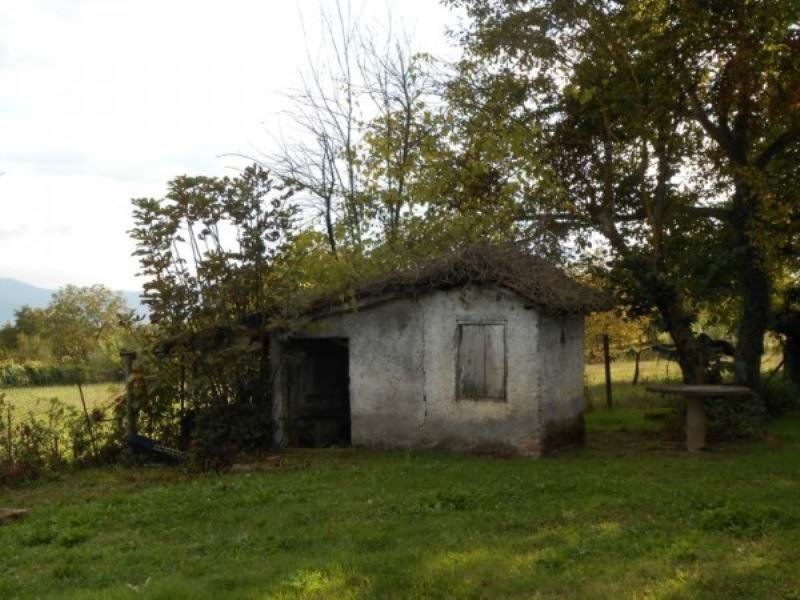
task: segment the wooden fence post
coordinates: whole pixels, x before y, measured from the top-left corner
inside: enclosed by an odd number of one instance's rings
[[[7,451],[9,464],[13,464],[13,456],[12,423],[12,410],[10,402],[7,407]]]
[[[607,398],[607,408],[611,409],[613,407],[612,390],[611,369],[610,365],[611,361],[609,347],[610,343],[608,334],[603,334],[603,346],[605,369],[606,396]]]
[[[640,362],[642,350],[638,349],[635,355],[635,369],[632,382],[633,386],[638,385],[640,375]]]
[[[123,363],[123,368],[126,385],[126,428],[127,440],[129,441],[137,435],[138,431],[137,421],[138,417],[138,409],[134,405],[133,374],[133,364],[136,357],[136,352],[123,350],[119,353]]]

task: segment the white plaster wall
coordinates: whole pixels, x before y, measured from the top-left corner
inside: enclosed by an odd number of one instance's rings
[[[349,339],[352,444],[359,446],[470,449],[505,449],[528,455],[539,455],[543,420],[573,413],[582,401],[582,321],[574,318],[566,321],[569,351],[560,344],[560,324],[556,334],[552,320],[526,308],[516,295],[496,287],[466,287],[454,290],[432,292],[421,297],[388,301],[382,304],[322,318],[306,335],[310,337],[345,337]],[[456,400],[457,325],[463,322],[506,323],[506,401]],[[562,390],[571,404],[566,408],[558,407]],[[541,323],[546,323],[546,341],[542,336]],[[566,371],[559,371],[562,358],[566,361]],[[276,390],[278,405],[284,397]],[[542,398],[547,398],[548,406],[542,405]]]
[[[419,444],[419,431],[425,412],[424,393],[423,342],[424,320],[419,301],[409,299],[392,301],[355,312],[344,313],[318,321],[316,336],[347,337],[349,341],[349,357],[351,424],[352,445],[398,447],[412,447]]]
[[[422,303],[425,326],[425,393],[426,415],[421,431],[421,441],[426,445],[441,445],[458,449],[499,446],[513,449],[524,454],[538,454],[539,426],[537,404],[537,312],[524,308],[523,302],[516,296],[499,288],[468,287],[428,295]],[[456,399],[457,325],[466,322],[506,323],[506,401]]]
[[[584,318],[573,316],[563,318],[544,316],[540,320],[539,333],[539,341],[542,359],[540,386],[539,390],[541,417],[543,423],[556,425],[569,423],[582,416],[584,411]]]

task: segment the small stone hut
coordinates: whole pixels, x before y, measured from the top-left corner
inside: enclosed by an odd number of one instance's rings
[[[349,445],[380,448],[443,449],[538,456],[565,445],[584,441],[583,338],[585,313],[609,308],[607,297],[579,283],[544,260],[509,247],[470,247],[412,269],[363,283],[345,297],[329,297],[315,304],[306,330],[289,336],[272,335],[269,350],[273,366],[273,411],[276,442],[281,445],[312,446]]]

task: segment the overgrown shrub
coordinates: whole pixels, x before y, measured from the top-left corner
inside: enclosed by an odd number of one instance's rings
[[[121,371],[113,365],[103,369],[86,369],[75,366],[57,366],[47,365],[37,362],[28,362],[23,364],[10,362],[0,365],[0,385],[11,387],[40,386],[49,385],[73,385],[79,383],[93,383],[120,380],[122,376]]]
[[[785,380],[776,379],[765,383],[758,396],[718,399],[707,399],[704,404],[705,410],[707,435],[712,440],[718,441],[755,439],[765,436],[768,420],[781,416],[791,410],[800,408],[800,391]],[[686,408],[682,402],[678,411],[681,427],[685,426]]]
[[[762,391],[762,395],[766,410],[770,417],[776,417],[795,409],[800,408],[800,390],[789,381],[785,379],[774,379],[765,383]]]
[[[23,366],[12,362],[2,366],[0,366],[0,384],[12,387],[26,386],[30,384],[29,374]]]
[[[0,394],[0,475],[0,484],[18,483],[37,479],[49,473],[71,466],[110,462],[119,456],[121,436],[115,419],[106,419],[99,409],[90,413],[89,424],[83,413],[74,407],[55,398],[49,400],[44,411],[37,413],[16,414]]]
[[[765,434],[767,422],[769,416],[763,398],[755,396],[750,397],[715,399],[709,399],[705,401],[705,409],[707,428],[707,435],[713,440],[731,440],[754,439],[761,437]]]
[[[201,470],[223,469],[228,467],[237,453],[267,450],[272,444],[272,426],[271,411],[268,404],[238,403],[207,408],[196,415],[190,450],[190,461],[192,466]]]
[[[172,447],[180,447],[182,442],[180,434],[180,415],[179,400],[169,382],[164,382],[157,378],[152,379],[141,376],[141,372],[137,370],[132,388],[133,394],[133,401],[138,413],[138,432],[142,435],[156,440],[165,445]]]

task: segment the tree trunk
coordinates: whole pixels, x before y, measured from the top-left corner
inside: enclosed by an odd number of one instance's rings
[[[337,257],[337,247],[333,219],[332,198],[327,196],[325,199],[325,208],[324,215],[326,231],[326,235],[331,252],[334,257]]]
[[[742,184],[737,184],[732,207],[732,225],[734,229],[734,243],[741,256],[739,272],[743,306],[738,329],[736,351],[734,361],[736,383],[757,389],[761,379],[761,361],[764,349],[764,336],[769,325],[771,292],[772,282],[763,256],[749,230],[755,217],[756,204],[754,195],[748,187]]]
[[[705,383],[708,371],[706,358],[691,328],[692,318],[685,310],[681,293],[671,284],[661,284],[658,290],[654,290],[655,303],[664,321],[667,330],[670,334],[676,347],[677,358],[681,370],[684,383]]]
[[[800,313],[793,311],[789,308],[783,310],[783,312],[776,315],[774,331],[784,336],[783,353],[783,363],[784,375],[791,383],[800,388]]]
[[[764,337],[769,319],[771,281],[765,270],[760,265],[752,264],[744,267],[743,311],[738,330],[738,338],[735,357],[735,378],[737,383],[756,389],[759,387],[761,378],[761,361],[764,350]]]
[[[640,372],[640,362],[642,350],[640,349],[636,351],[635,360],[635,369],[632,381],[632,385],[636,386],[639,382]]]
[[[794,385],[800,388],[800,331],[795,334],[790,333],[786,335],[785,344],[783,350],[784,372],[787,379]]]

